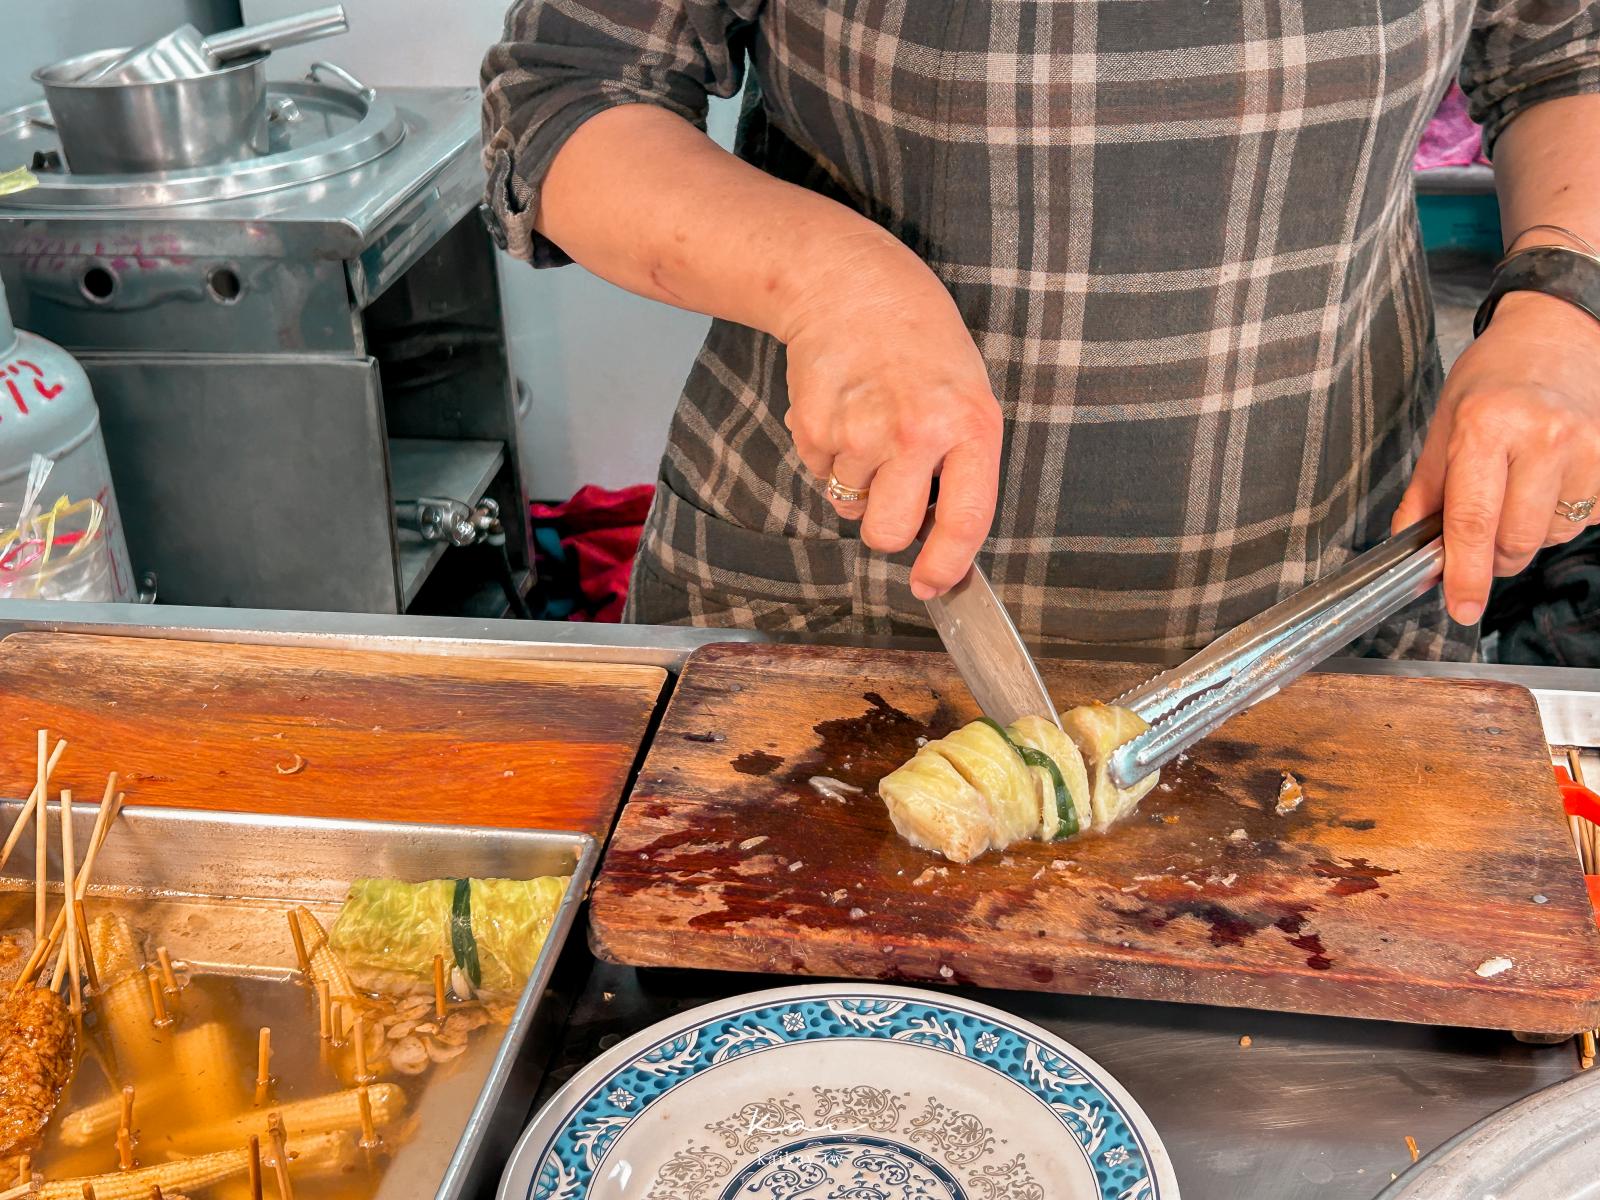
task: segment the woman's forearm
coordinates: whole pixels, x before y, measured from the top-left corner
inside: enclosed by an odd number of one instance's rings
[[[864,270],[904,270],[908,279],[935,280],[903,244],[866,218],[833,200],[773,178],[725,151],[689,123],[663,110],[643,104],[608,109],[585,122],[559,151],[547,175],[534,227],[580,264],[616,285],[646,297],[758,328],[787,342],[800,312],[818,303],[858,264]]]
[[[1499,138],[1495,151],[1495,175],[1507,248],[1533,225],[1557,225],[1572,231],[1596,246],[1600,246],[1600,95],[1586,94],[1550,100],[1532,107],[1511,122]],[[1537,229],[1520,238],[1519,245],[1564,240],[1549,229]]]

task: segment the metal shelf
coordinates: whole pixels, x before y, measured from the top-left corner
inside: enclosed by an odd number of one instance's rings
[[[391,491],[396,502],[427,497],[453,498],[472,506],[480,500],[505,461],[505,445],[496,441],[393,438],[389,440]],[[398,533],[399,570],[402,587],[402,612],[412,604],[422,585],[444,555],[447,545],[441,542],[429,543],[409,531]]]

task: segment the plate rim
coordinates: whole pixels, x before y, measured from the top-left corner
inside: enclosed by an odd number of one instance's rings
[[[602,1051],[572,1075],[538,1110],[520,1135],[502,1174],[495,1200],[527,1200],[553,1136],[546,1131],[534,1153],[530,1147],[542,1130],[567,1118],[575,1109],[573,1096],[584,1095],[653,1045],[692,1028],[746,1010],[821,998],[908,1000],[939,1009],[976,1016],[1006,1026],[1066,1056],[1105,1097],[1120,1107],[1130,1128],[1144,1145],[1152,1188],[1144,1200],[1180,1200],[1180,1191],[1172,1161],[1158,1130],[1140,1104],[1104,1066],[1070,1042],[1039,1025],[997,1007],[958,994],[866,981],[842,981],[791,985],[740,993],[671,1014]],[[511,1186],[518,1173],[526,1176],[520,1186]]]

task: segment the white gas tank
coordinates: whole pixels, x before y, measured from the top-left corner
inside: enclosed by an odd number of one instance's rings
[[[15,330],[0,284],[0,598],[123,601],[135,599],[135,586],[116,502],[97,409],[88,379],[79,364],[60,347],[33,334]],[[37,517],[18,531],[32,465],[37,454],[53,463],[31,506]]]

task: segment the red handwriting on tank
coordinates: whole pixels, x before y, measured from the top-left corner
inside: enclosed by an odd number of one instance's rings
[[[22,387],[30,386],[35,393],[47,401],[52,400],[64,390],[65,382],[52,382],[47,380],[42,370],[35,364],[27,360],[18,359],[0,367],[0,375],[18,410],[23,416],[29,412]]]

